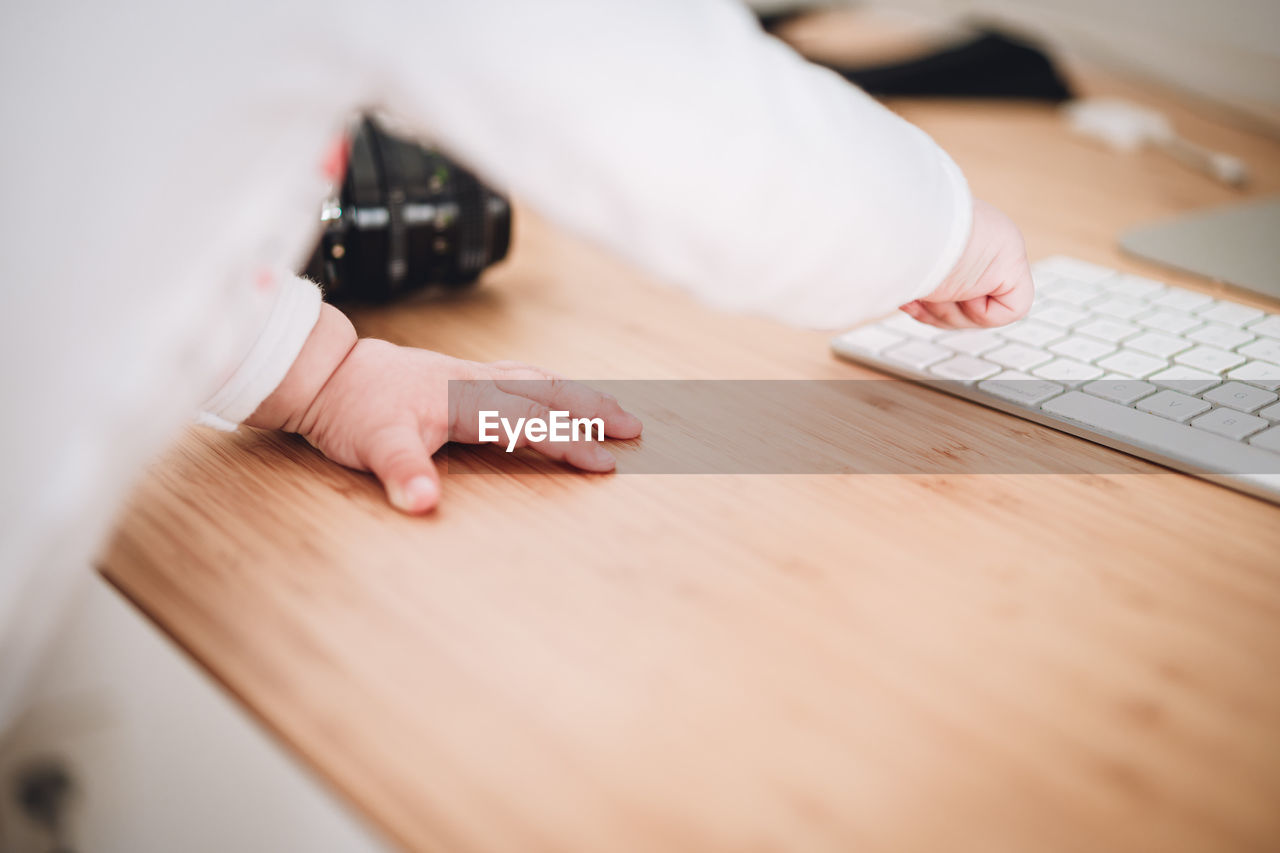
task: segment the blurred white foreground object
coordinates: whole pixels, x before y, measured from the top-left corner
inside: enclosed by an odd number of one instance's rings
[[[1064,108],[1069,125],[1075,131],[1099,140],[1118,151],[1133,152],[1149,145],[1156,146],[1186,165],[1225,183],[1238,186],[1248,182],[1247,165],[1237,157],[1208,149],[1191,142],[1178,134],[1165,116],[1157,111],[1121,99],[1109,98],[1089,98],[1070,102]]]

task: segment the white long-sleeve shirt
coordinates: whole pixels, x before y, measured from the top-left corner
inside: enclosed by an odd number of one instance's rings
[[[19,0],[6,5],[0,33],[4,141],[0,143],[0,267],[4,474],[0,487],[0,725],[57,591],[99,548],[130,485],[203,404],[210,420],[246,418],[284,376],[318,316],[315,286],[292,276],[315,240],[319,204],[326,191],[325,154],[357,109],[380,108],[548,217],[717,306],[820,327],[846,325],[926,294],[948,273],[968,239],[970,200],[961,172],[928,137],[840,79],[761,33],[745,9],[730,0],[446,0],[338,2],[227,0],[210,3]]]

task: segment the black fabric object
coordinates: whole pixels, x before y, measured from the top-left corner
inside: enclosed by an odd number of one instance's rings
[[[1072,92],[1047,55],[1028,41],[989,28],[983,30],[972,40],[937,52],[899,63],[881,66],[849,67],[820,62],[872,95],[890,97],[929,97],[1029,99],[1058,103],[1073,98]],[[800,16],[795,11],[760,17],[762,26],[769,33]]]
[[[832,68],[873,96],[903,96],[1037,99],[1056,103],[1071,99],[1072,93],[1048,57],[1036,47],[998,32],[988,30],[972,41],[931,55],[893,65],[862,68]]]

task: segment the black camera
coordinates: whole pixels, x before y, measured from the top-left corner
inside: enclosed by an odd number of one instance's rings
[[[337,301],[383,302],[435,286],[453,291],[471,285],[487,267],[505,258],[510,245],[512,212],[508,200],[479,181],[474,175],[432,149],[392,135],[367,116],[361,121],[351,141],[346,173],[336,194],[325,202],[321,212],[322,236],[303,273],[324,285],[326,296]]]

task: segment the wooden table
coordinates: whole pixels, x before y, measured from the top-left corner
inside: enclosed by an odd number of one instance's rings
[[[427,519],[398,517],[371,478],[330,465],[297,438],[244,430],[232,436],[193,430],[144,482],[101,564],[106,576],[376,825],[407,849],[515,851],[851,850],[882,851],[1278,850],[1280,832],[1280,508],[1065,437],[1048,437],[1061,452],[1149,473],[1101,475],[737,476],[575,476],[511,463],[499,474],[446,476],[442,510]],[[478,359],[518,358],[582,378],[846,378],[872,375],[829,356],[824,335],[711,312],[521,212],[514,257],[470,297],[355,313],[361,332]],[[1068,135],[1053,109],[1035,104],[895,103],[953,153],[977,191],[1022,224],[1033,258],[1059,251],[1149,274],[1154,272],[1117,254],[1116,234],[1141,221],[1241,197],[1157,154],[1115,155]],[[1167,96],[1089,77],[1085,89],[1137,95],[1166,109],[1191,138],[1246,157],[1259,175],[1250,195],[1280,189],[1280,144],[1193,116]],[[1050,432],[923,389],[918,394],[954,425],[985,418],[993,434]]]

